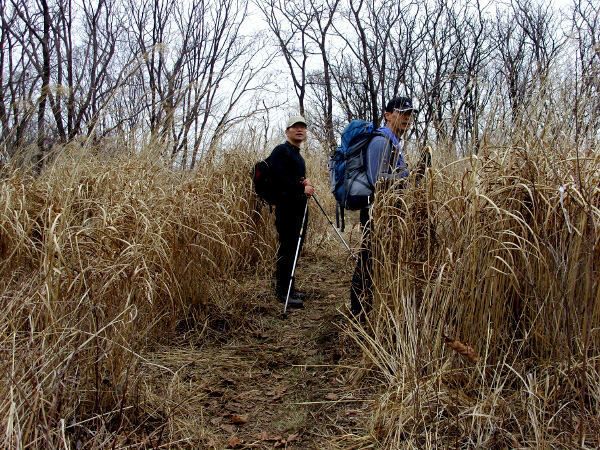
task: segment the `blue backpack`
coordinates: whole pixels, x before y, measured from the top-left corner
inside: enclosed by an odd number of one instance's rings
[[[330,173],[331,190],[337,202],[336,209],[336,217],[338,217],[338,207],[342,207],[342,232],[344,228],[343,209],[356,210],[364,208],[371,202],[374,188],[368,180],[366,162],[366,151],[371,140],[377,133],[372,123],[361,120],[353,120],[345,128],[341,136],[341,143],[331,156],[328,164]]]

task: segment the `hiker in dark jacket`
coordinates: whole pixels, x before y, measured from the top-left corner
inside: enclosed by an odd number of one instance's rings
[[[301,116],[295,116],[290,118],[286,125],[286,142],[275,147],[271,155],[271,167],[276,179],[276,184],[282,193],[280,199],[275,206],[275,223],[279,238],[279,245],[276,269],[276,294],[279,301],[285,302],[290,284],[296,250],[300,251],[306,234],[307,218],[304,222],[304,228],[301,240],[299,244],[300,232],[306,205],[309,197],[313,195],[315,189],[306,177],[306,168],[304,160],[300,153],[300,145],[306,138],[307,127],[305,119]],[[294,308],[302,308],[304,295],[296,290],[292,281],[292,286],[287,306]]]
[[[385,125],[379,128],[369,144],[366,154],[366,166],[368,179],[373,187],[380,180],[391,182],[404,178],[410,174],[405,162],[400,139],[411,126],[417,111],[413,106],[411,98],[403,97],[391,98],[385,109]],[[357,266],[353,275],[351,287],[351,313],[358,317],[363,311],[367,312],[371,309],[373,297],[371,272],[372,268],[372,256],[370,235],[371,231],[370,214],[372,204],[360,210],[360,219],[363,235]]]

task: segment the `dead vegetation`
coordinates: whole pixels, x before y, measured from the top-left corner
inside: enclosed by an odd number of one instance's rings
[[[577,146],[558,125],[543,133],[533,121],[509,136],[489,135],[478,156],[443,164],[438,160],[416,187],[381,194],[374,209],[375,309],[362,326],[344,317],[353,262],[315,205],[311,205],[311,230],[299,270],[299,285],[311,295],[306,308],[283,323],[269,284],[276,242],[268,207],[257,204],[248,179],[255,153],[239,149],[191,173],[164,166],[156,150],[109,158],[72,144],[37,177],[20,170],[3,173],[0,197],[0,296],[1,427],[3,448],[286,448],[290,449],[435,448],[596,448],[599,444],[600,359],[598,283],[598,148],[590,144]],[[311,176],[328,211],[333,211],[321,154],[314,152],[308,159]],[[359,231],[349,223],[346,235],[353,246],[358,245]]]
[[[225,167],[190,173],[166,168],[152,152],[119,158],[99,158],[81,148],[65,148],[63,154],[37,178],[16,170],[2,180],[1,209],[2,275],[1,279],[2,417],[5,448],[65,448],[70,439],[68,430],[83,425],[93,431],[86,448],[106,448],[125,427],[140,390],[140,364],[147,362],[143,355],[157,343],[179,330],[211,328],[230,333],[243,323],[244,303],[236,289],[236,279],[252,268],[261,276],[273,252],[271,232],[256,209],[243,169],[231,174]]]
[[[578,147],[560,127],[547,126],[541,137],[536,126],[529,124],[500,144],[457,164],[430,171],[418,187],[381,194],[376,212],[375,248],[376,308],[366,328],[356,328],[364,354],[364,367],[376,367],[385,386],[371,424],[373,433],[385,448],[598,448],[600,432],[599,396],[600,305],[598,301],[599,149],[593,146]]]

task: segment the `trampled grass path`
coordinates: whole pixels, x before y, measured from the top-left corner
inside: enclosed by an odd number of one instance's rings
[[[290,310],[286,319],[282,318],[283,305],[275,299],[267,279],[250,301],[252,305],[246,324],[240,329],[208,340],[184,337],[175,345],[159,349],[151,355],[151,362],[169,369],[174,375],[165,375],[164,369],[149,370],[146,383],[155,384],[158,405],[160,396],[169,396],[172,406],[170,411],[157,411],[159,415],[172,414],[170,422],[181,429],[171,435],[181,436],[180,447],[215,449],[242,448],[270,449],[277,448],[310,450],[370,448],[365,429],[371,397],[351,382],[352,367],[360,363],[358,347],[346,333],[351,327],[344,313],[347,307],[350,280],[353,268],[352,262],[339,242],[339,249],[327,256],[303,254],[297,269],[298,287],[308,295],[303,310]]]

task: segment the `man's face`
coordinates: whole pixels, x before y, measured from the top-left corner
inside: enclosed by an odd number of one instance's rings
[[[307,133],[306,125],[302,123],[297,123],[286,129],[285,133],[287,137],[288,141],[297,146],[301,143],[306,139],[306,131]]]
[[[412,111],[401,112],[397,110],[392,111],[394,112],[386,112],[385,115],[387,122],[387,127],[391,129],[393,133],[397,136],[402,136],[410,127],[414,119]]]

